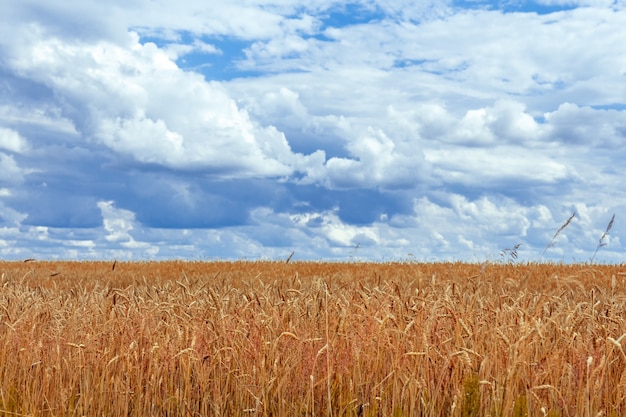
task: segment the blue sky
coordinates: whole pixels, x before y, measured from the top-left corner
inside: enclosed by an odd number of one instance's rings
[[[574,211],[578,214],[544,255],[543,260],[586,262],[591,258],[613,213],[616,219],[595,260],[599,262],[623,262],[626,140],[626,8],[624,0],[450,1],[364,0],[356,2],[275,0],[246,0],[217,3],[134,0],[109,2],[24,0],[0,5],[0,256],[4,259],[283,259],[334,260],[498,261],[502,250],[520,243],[519,260],[537,261],[557,230]]]

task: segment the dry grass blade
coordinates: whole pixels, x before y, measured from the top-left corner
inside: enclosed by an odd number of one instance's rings
[[[614,222],[615,218],[615,214],[613,214],[604,232],[600,238],[599,241],[598,245],[590,261],[593,262],[600,248],[606,246],[607,244],[605,240],[606,238],[609,234]]]
[[[556,239],[560,234],[572,221],[576,215],[577,213],[575,210],[572,214],[566,221],[556,232],[551,240],[545,248],[542,253],[540,257],[540,261],[544,256],[548,249],[554,246],[556,242]]]
[[[503,259],[508,256],[508,261],[512,263],[516,261],[518,258],[518,250],[522,245],[522,243],[518,243],[512,248],[507,248],[503,249],[500,253],[500,257]]]

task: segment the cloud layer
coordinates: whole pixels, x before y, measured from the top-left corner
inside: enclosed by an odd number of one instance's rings
[[[0,254],[5,258],[151,259],[282,258],[295,251],[299,259],[440,260],[498,260],[502,250],[520,243],[520,260],[538,260],[560,226],[574,211],[578,215],[546,252],[544,259],[587,262],[600,244],[597,260],[622,263],[621,220],[626,194],[623,188],[626,124],[626,5],[623,1],[537,2],[350,2],[247,1],[207,7],[195,2],[113,2],[71,1],[60,4],[31,0],[2,6],[0,17]],[[599,241],[613,213],[617,216],[609,235]]]

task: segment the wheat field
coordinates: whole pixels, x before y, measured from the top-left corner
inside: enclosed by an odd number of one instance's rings
[[[0,262],[0,416],[542,416],[626,416],[626,266],[617,265],[414,263],[220,262],[31,262]]]

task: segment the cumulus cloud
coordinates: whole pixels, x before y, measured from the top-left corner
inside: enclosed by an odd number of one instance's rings
[[[48,3],[30,0],[6,4],[0,17],[0,253],[6,256],[158,258],[177,257],[282,257],[293,251],[305,258],[395,258],[480,260],[496,256],[503,248],[523,243],[521,254],[532,261],[573,210],[579,215],[548,254],[553,259],[589,257],[610,216],[626,206],[626,195],[621,191],[626,125],[625,47],[626,13],[622,3],[609,1],[465,2],[434,1],[302,2],[290,0],[232,2],[207,6],[197,2],[82,2]],[[621,250],[619,215],[605,248],[605,259],[616,260]]]
[[[102,214],[103,226],[105,233],[104,240],[108,242],[115,243],[119,248],[118,253],[123,254],[125,249],[129,251],[143,253],[152,259],[159,251],[158,247],[147,242],[143,242],[137,241],[131,232],[135,229],[136,225],[135,214],[128,210],[116,208],[113,201],[102,201],[97,204]]]
[[[403,187],[412,188],[418,186],[428,172],[428,168],[418,141],[400,137],[390,138],[384,130],[370,127],[362,132],[356,131],[358,136],[350,138],[346,146],[351,157],[332,157],[326,163],[326,172],[329,187],[352,188],[357,187],[364,188],[372,186],[390,188]]]
[[[550,135],[563,144],[576,145],[590,145],[610,149],[619,149],[626,138],[626,112],[608,109],[594,109],[588,106],[581,106],[571,103],[563,103],[556,111],[547,113],[545,117],[551,129]]]
[[[245,111],[240,110],[224,89],[216,83],[206,83],[199,75],[182,71],[169,58],[166,53],[153,44],[139,45],[136,37],[130,36],[130,49],[103,42],[96,45],[77,43],[68,45],[55,38],[32,43],[30,50],[13,57],[12,64],[19,72],[28,74],[68,99],[70,103],[63,103],[65,114],[72,119],[82,134],[100,141],[117,152],[131,156],[141,163],[161,164],[170,167],[188,169],[222,169],[234,176],[285,176],[291,174],[306,157],[292,152],[284,135],[272,126],[263,127],[251,120]]]

